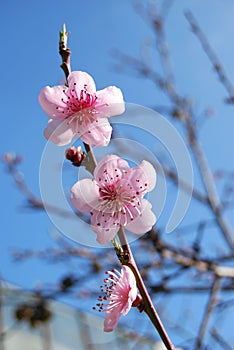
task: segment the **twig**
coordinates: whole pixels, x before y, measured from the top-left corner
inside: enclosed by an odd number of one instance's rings
[[[213,285],[208,303],[204,313],[203,319],[201,324],[200,327],[196,343],[195,344],[194,350],[200,350],[202,347],[205,334],[209,320],[210,317],[216,302],[217,295],[220,289],[220,278],[216,278]]]
[[[152,11],[149,15],[151,21],[156,35],[156,44],[158,53],[161,60],[162,67],[167,81],[169,83],[173,86],[174,84],[175,79],[171,63],[171,59],[168,47],[165,36],[164,24],[165,22],[160,14],[158,14],[155,12],[152,16]]]
[[[232,103],[234,102],[234,87],[230,80],[229,80],[225,71],[220,61],[215,53],[211,47],[206,37],[202,31],[200,27],[193,14],[188,10],[186,11],[185,12],[185,16],[189,23],[193,32],[196,36],[200,42],[204,51],[207,55],[211,62],[215,71],[218,75],[219,79],[225,88],[229,95],[229,97]]]
[[[232,266],[222,265],[213,259],[199,259],[194,252],[172,245],[168,243],[164,243],[159,237],[154,229],[151,229],[149,238],[156,250],[163,258],[172,260],[176,263],[182,266],[187,267],[194,267],[201,271],[209,271],[213,274],[218,277],[234,278],[234,267]],[[226,260],[234,258],[230,254],[229,256],[221,257],[221,260]],[[219,259],[216,260],[219,261]]]
[[[197,200],[207,205],[208,203],[208,199],[206,195],[205,195],[197,189],[193,187],[192,189],[191,186],[184,181],[180,179],[180,183],[178,180],[178,177],[176,173],[173,169],[170,169],[165,166],[162,166],[163,171],[168,178],[173,181],[174,184],[180,184],[181,187],[185,192],[192,193],[192,196]]]
[[[60,66],[64,72],[65,74],[66,80],[71,72],[70,59],[71,52],[69,48],[67,48],[67,39],[69,34],[70,33],[66,31],[66,27],[64,23],[63,28],[63,29],[64,30],[60,31],[59,51],[60,56],[61,54],[62,59],[62,63]]]
[[[87,152],[87,156],[83,161],[82,165],[84,165],[88,171],[92,174],[93,174],[95,168],[97,164],[97,163],[93,150],[91,146],[85,143],[83,143],[86,151]]]
[[[164,344],[168,350],[175,350],[175,349],[166,331],[154,306],[150,297],[143,281],[140,273],[133,256],[129,245],[126,239],[124,230],[121,227],[118,234],[123,251],[128,258],[126,262],[122,261],[122,263],[130,267],[134,274],[137,282],[137,286],[139,290],[142,297],[143,301],[144,310],[157,330]]]
[[[209,206],[215,216],[217,223],[221,230],[230,248],[234,251],[234,244],[233,237],[234,237],[232,228],[224,217],[221,211],[221,204],[216,188],[213,175],[210,169],[207,159],[203,150],[196,136],[196,130],[192,121],[191,115],[186,118],[186,125],[189,136],[190,134],[189,141],[190,145],[195,157],[201,176],[203,183],[207,193],[208,201]]]
[[[219,345],[220,344],[223,350],[233,350],[233,347],[228,344],[218,332],[216,329],[213,329],[211,333],[212,336],[216,341]]]
[[[192,286],[185,286],[181,285],[181,286],[170,287],[159,284],[160,285],[152,285],[150,286],[150,290],[156,294],[160,293],[167,294],[174,294],[172,295],[181,294],[197,294],[206,293],[210,291],[211,287],[210,285],[198,286],[190,285]],[[232,283],[228,284],[230,285],[222,286],[222,292],[227,292],[229,295],[233,290],[233,285]]]

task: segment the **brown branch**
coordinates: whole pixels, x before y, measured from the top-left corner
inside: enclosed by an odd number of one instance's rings
[[[121,263],[126,265],[130,267],[134,274],[136,279],[137,285],[143,301],[144,310],[157,330],[164,344],[168,350],[175,350],[175,349],[166,331],[154,306],[150,297],[143,281],[140,273],[133,256],[129,245],[126,239],[125,233],[121,227],[118,233],[119,238],[124,252],[127,257],[127,262],[121,261]]]
[[[157,49],[161,62],[161,63],[166,80],[169,83],[173,86],[175,80],[174,73],[172,68],[171,59],[168,46],[166,42],[165,31],[164,26],[165,20],[164,22],[163,17],[155,12],[152,15],[152,11],[149,15],[155,33],[156,39],[156,45]]]
[[[164,243],[158,236],[154,236],[155,232],[156,231],[152,230],[150,238],[154,245],[156,249],[164,259],[172,259],[175,263],[185,267],[192,267],[196,268],[200,271],[205,272],[203,271],[208,271],[212,273],[217,277],[224,277],[234,279],[234,267],[225,265],[222,265],[215,262],[213,258],[212,260],[206,259],[198,259],[195,255],[194,257],[194,252],[173,246],[168,243]]]
[[[220,81],[222,83],[229,95],[230,102],[234,103],[234,87],[230,80],[228,78],[223,66],[215,53],[211,47],[206,37],[202,31],[200,27],[193,14],[189,11],[185,11],[185,16],[189,23],[193,32],[196,36],[200,42],[204,51],[208,57],[214,69],[217,74]]]
[[[132,68],[130,69],[134,69],[141,76],[146,78],[153,82],[158,88],[164,92],[167,97],[169,97],[170,101],[177,105],[181,103],[181,100],[174,87],[171,83],[160,74],[153,69],[147,64],[139,59],[136,58],[126,54],[124,54],[117,50],[114,50],[113,54],[114,54],[115,59],[119,59],[120,62],[121,60],[121,66],[116,68],[123,70],[125,65]]]
[[[180,185],[181,187],[185,192],[192,193],[192,196],[197,200],[202,203],[207,205],[208,203],[208,199],[206,195],[205,195],[197,189],[193,187],[192,189],[191,186],[184,181],[180,179]],[[168,168],[165,166],[162,167],[165,174],[169,179],[173,181],[174,184],[178,184],[178,177],[174,170]]]
[[[234,236],[233,229],[224,217],[221,210],[221,204],[216,188],[213,175],[211,171],[205,154],[196,136],[197,132],[192,121],[191,115],[186,117],[186,125],[188,132],[189,138],[189,142],[194,155],[200,172],[202,181],[207,193],[208,201],[209,206],[215,217],[216,221],[222,232],[226,241],[231,249],[234,250]]]
[[[97,164],[97,163],[93,150],[91,146],[85,143],[83,143],[86,151],[87,152],[87,156],[86,157],[83,161],[82,165],[84,165],[88,171],[92,174],[93,174],[95,168]]]
[[[61,54],[62,59],[62,63],[60,66],[64,72],[67,81],[67,79],[71,71],[70,60],[70,58],[71,52],[69,48],[67,48],[67,39],[69,34],[70,33],[66,31],[66,27],[64,23],[63,28],[63,29],[64,30],[60,31],[59,51],[60,56]]]
[[[171,295],[180,294],[195,294],[199,293],[199,294],[208,292],[212,289],[210,285],[197,286],[191,285],[193,286],[187,286],[179,285],[174,287],[170,287],[163,285],[159,284],[157,285],[151,285],[150,287],[150,291],[155,293],[156,294],[160,293],[167,294],[173,294]],[[224,286],[221,287],[222,292],[226,292],[229,293],[233,291],[233,284],[229,283],[231,284]]]
[[[200,350],[202,348],[203,342],[203,341],[207,327],[210,317],[216,302],[218,291],[219,293],[220,287],[220,280],[219,278],[215,278],[217,279],[215,280],[211,291],[209,300],[207,304],[207,306],[204,313],[203,319],[201,323],[197,339],[194,349],[196,350]]]
[[[219,333],[216,329],[213,329],[211,333],[212,336],[216,341],[222,348],[224,350],[233,350],[233,347],[228,344]]]

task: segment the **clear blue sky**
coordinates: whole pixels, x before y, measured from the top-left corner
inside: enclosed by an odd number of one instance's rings
[[[156,92],[152,84],[130,75],[118,74],[113,68],[115,60],[110,54],[112,48],[117,48],[127,54],[138,56],[143,43],[152,40],[151,30],[134,11],[130,1],[116,0],[87,1],[73,0],[66,2],[58,0],[45,1],[14,0],[0,2],[1,38],[1,117],[2,123],[0,141],[0,153],[15,152],[24,156],[22,168],[27,183],[34,192],[39,195],[38,177],[40,161],[45,142],[43,131],[48,119],[40,108],[37,98],[40,89],[46,85],[56,85],[62,80],[63,74],[60,68],[60,58],[58,54],[58,33],[65,21],[70,32],[69,45],[72,51],[72,69],[88,71],[95,79],[98,89],[112,84],[121,87],[127,102],[133,102],[147,106],[162,105],[165,100],[164,96]],[[169,13],[167,32],[178,84],[182,92],[193,97],[198,111],[203,111],[206,107],[213,106],[217,112],[203,128],[201,135],[213,170],[221,168],[233,169],[233,157],[231,153],[234,143],[233,107],[221,105],[222,99],[226,98],[226,93],[213,74],[210,63],[200,48],[200,44],[191,32],[182,12],[188,7],[192,10],[224,65],[229,77],[234,78],[234,52],[233,48],[234,26],[234,4],[233,0],[205,2],[201,0],[182,1],[176,2]],[[52,225],[45,214],[32,212],[24,208],[24,198],[14,187],[10,178],[1,165],[1,192],[2,196],[1,225],[1,243],[0,247],[1,273],[6,280],[31,288],[36,281],[55,281],[62,271],[66,271],[66,267],[59,266],[49,268],[34,259],[31,263],[13,264],[9,252],[10,247],[32,248],[43,249],[51,243],[50,232]]]

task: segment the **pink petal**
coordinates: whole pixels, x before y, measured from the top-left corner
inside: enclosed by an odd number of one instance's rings
[[[97,103],[96,108],[100,113],[101,117],[109,117],[122,114],[125,110],[125,106],[122,93],[120,89],[114,86],[110,86],[102,90],[96,92],[97,99]]]
[[[123,277],[122,284],[124,284],[126,287],[128,294],[128,301],[124,306],[121,311],[122,316],[123,315],[126,315],[129,311],[133,303],[137,297],[138,292],[136,284],[136,280],[134,275],[132,271],[128,266],[124,265],[122,267],[122,273]]]
[[[132,288],[129,292],[129,296],[128,300],[125,304],[121,310],[121,315],[126,316],[127,314],[130,310],[132,306],[132,304],[135,300],[137,296],[137,288],[136,291],[136,296],[135,293],[135,288],[133,291]],[[133,300],[132,296],[135,295],[135,297]]]
[[[143,199],[142,202],[143,211],[141,216],[139,216],[133,220],[133,221],[126,225],[126,228],[130,231],[137,234],[142,234],[149,231],[155,223],[156,222],[156,218],[154,214],[151,210],[152,206],[150,202],[149,202],[145,199]]]
[[[93,230],[97,235],[97,242],[101,244],[104,244],[111,241],[115,236],[117,233],[119,229],[119,225],[115,225],[116,219],[112,217],[109,213],[103,213],[99,211],[94,211],[92,216],[91,217],[91,226]]]
[[[156,172],[152,164],[147,161],[143,160],[139,167],[140,168],[142,169],[143,173],[147,176],[147,180],[149,184],[148,188],[147,186],[148,191],[149,191],[153,190],[156,184]]]
[[[81,212],[90,211],[97,207],[98,203],[99,194],[98,192],[98,188],[93,180],[89,179],[83,179],[74,184],[72,188],[71,189],[71,200],[73,205]]]
[[[104,325],[104,331],[106,332],[110,332],[114,330],[117,325],[118,322],[120,317],[120,309],[116,308],[107,311],[105,316]]]
[[[72,72],[71,72],[68,78],[68,82],[69,90],[70,90],[74,89],[79,97],[80,95],[81,90],[84,90],[84,88],[90,93],[96,93],[96,88],[95,83],[93,79],[88,73],[81,71],[74,71]]]
[[[79,135],[82,141],[92,146],[105,146],[109,143],[111,135],[112,129],[112,128],[107,118],[103,118],[101,119],[97,119],[94,123],[90,123],[87,127],[87,125],[81,126],[79,132],[78,136]]]
[[[49,87],[49,86],[44,87],[41,91],[38,98],[40,104],[44,111],[50,118],[60,120],[64,119],[64,114],[60,112],[64,110],[65,110],[66,106],[62,99],[64,97],[64,93],[63,90],[67,90],[67,87],[65,86],[60,85],[60,86]]]
[[[132,301],[133,302],[136,298],[137,294],[136,281],[133,271],[127,265],[123,265],[121,270],[123,277],[123,283],[126,285],[130,285],[133,290],[135,287],[135,292],[136,294]]]
[[[124,160],[115,155],[108,155],[104,157],[103,157],[99,163],[97,165],[94,171],[94,176],[97,181],[97,182],[104,183],[106,182],[109,183],[121,178],[122,176],[122,172],[128,171],[129,167],[128,163]]]
[[[109,231],[103,230],[97,231],[97,227],[91,225],[91,226],[93,230],[97,235],[96,241],[100,244],[104,244],[109,242],[113,240],[116,235],[118,231],[118,228],[109,229]]]
[[[48,122],[48,126],[47,127],[44,131],[44,135],[46,138],[48,140],[59,146],[62,146],[67,144],[71,142],[75,135],[70,125],[68,125],[67,120],[63,121],[50,119]]]
[[[130,169],[125,177],[130,181],[133,188],[143,194],[150,191],[155,187],[156,181],[156,173],[154,167],[148,162],[144,160],[143,160],[141,164],[138,166]]]

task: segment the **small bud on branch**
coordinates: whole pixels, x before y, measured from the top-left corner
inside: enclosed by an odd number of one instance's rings
[[[64,23],[63,28],[63,29],[64,30],[60,31],[59,51],[60,56],[61,54],[62,59],[62,63],[60,66],[63,70],[67,79],[69,75],[71,70],[70,63],[70,58],[71,52],[69,48],[67,48],[67,43],[69,32],[66,31],[66,26]]]
[[[81,166],[82,161],[85,159],[86,155],[87,154],[83,152],[80,146],[79,145],[76,149],[74,146],[72,146],[67,149],[66,149],[65,153],[66,159],[70,160],[71,161],[73,165],[78,167]]]

